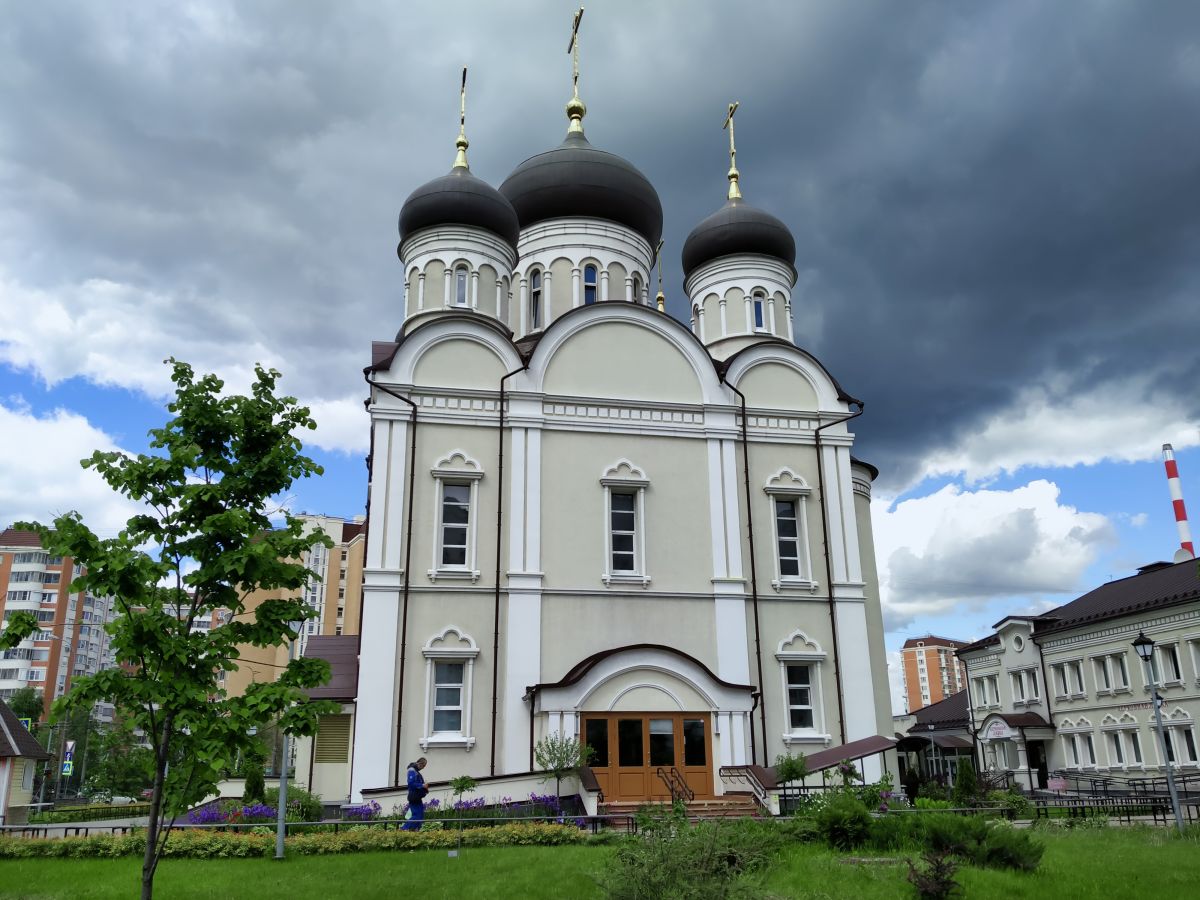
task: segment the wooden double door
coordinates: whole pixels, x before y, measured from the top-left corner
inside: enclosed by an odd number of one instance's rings
[[[657,770],[677,769],[697,798],[713,797],[712,745],[710,725],[711,715],[707,713],[619,712],[617,713],[582,713],[582,738],[594,750],[591,765],[606,800],[618,801],[641,800],[670,800],[670,791]]]

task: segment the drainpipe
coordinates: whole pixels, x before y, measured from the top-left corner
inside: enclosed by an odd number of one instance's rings
[[[965,688],[968,694],[967,699],[969,719],[969,731],[971,735],[973,747],[973,755],[978,772],[983,772],[985,768],[980,748],[975,720],[968,661],[960,656],[959,658],[963,665],[967,687]]]
[[[364,374],[367,383],[404,402],[410,407],[412,415],[407,498],[408,503],[406,528],[404,573],[402,589],[402,622],[394,761],[394,786],[399,786],[401,769],[401,735],[402,731],[406,661],[408,616],[409,606],[413,517],[418,416],[418,407],[412,400],[383,385],[374,382]]]
[[[843,686],[840,671],[840,660],[838,634],[832,576],[829,526],[825,503],[826,496],[823,463],[821,451],[821,431],[831,426],[844,423],[861,415],[866,407],[861,401],[853,400],[849,404],[858,406],[857,411],[847,416],[833,420],[817,427],[814,433],[818,473],[819,506],[821,512],[825,569],[829,596],[828,601],[833,647],[833,662],[838,708],[839,732],[841,744],[846,744],[845,705]]]
[[[498,691],[501,585],[501,568],[503,501],[505,402],[505,380],[528,369],[528,363],[503,375],[499,381],[498,422],[498,466],[497,481],[496,558],[495,563],[492,680],[493,684],[490,727],[490,760],[489,775],[496,776],[496,743],[498,712]],[[531,705],[531,733],[533,721]]]
[[[753,715],[755,710],[759,707],[762,696],[761,690],[752,692],[752,707],[750,713],[750,724],[751,754],[752,763],[756,762],[756,744],[753,725]],[[764,746],[764,757],[765,755],[765,744]]]
[[[739,398],[741,411],[741,435],[746,503],[747,532],[749,545],[752,604],[755,636],[755,658],[758,684],[760,692],[764,689],[759,608],[753,521],[753,506],[749,475],[749,465],[748,426],[745,395],[729,381],[724,381]],[[765,765],[767,749],[767,736],[765,716],[765,703],[758,704]],[[753,732],[753,722],[751,722],[752,761],[757,761]]]

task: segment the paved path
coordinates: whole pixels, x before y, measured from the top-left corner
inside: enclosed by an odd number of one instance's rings
[[[60,838],[68,835],[99,834],[111,833],[115,830],[136,826],[145,827],[148,823],[148,816],[122,818],[25,826],[6,829],[4,833],[15,836]]]

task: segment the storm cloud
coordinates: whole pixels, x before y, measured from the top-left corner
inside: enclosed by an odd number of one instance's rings
[[[665,210],[667,309],[686,319],[678,253],[690,228],[724,201],[726,144],[720,127],[727,101],[738,100],[738,158],[746,199],[782,217],[798,239],[797,343],[815,353],[866,406],[858,452],[882,467],[884,489],[898,489],[931,471],[1013,469],[1048,457],[1063,464],[1104,458],[1106,433],[1085,426],[1120,403],[1123,441],[1116,458],[1154,454],[1169,428],[1195,427],[1198,377],[1200,253],[1200,5],[1183,1],[1155,3],[657,3],[609,2],[590,8],[584,20],[582,89],[592,143],[630,158],[659,189]],[[395,257],[396,217],[407,192],[450,168],[460,66],[470,66],[468,135],[473,172],[496,184],[524,158],[558,144],[569,94],[568,4],[526,3],[401,4],[28,4],[10,9],[0,30],[0,359],[52,382],[78,375],[153,393],[167,389],[160,359],[172,353],[202,366],[245,373],[256,358],[285,370],[289,388],[329,414],[325,446],[359,448],[366,442],[366,421],[356,417],[368,341],[389,338],[400,324],[401,272]],[[980,435],[990,435],[995,459],[971,455]]]

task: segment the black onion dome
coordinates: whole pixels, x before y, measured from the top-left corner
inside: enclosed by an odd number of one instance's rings
[[[413,191],[403,205],[399,218],[399,228],[401,244],[413,233],[427,227],[450,224],[470,226],[488,230],[506,242],[515,252],[519,234],[518,217],[513,207],[503,195],[489,184],[473,175],[464,166],[456,166],[446,175],[435,179]]]
[[[794,238],[785,224],[775,216],[750,205],[739,199],[731,199],[720,209],[702,221],[686,239],[682,252],[682,262],[685,280],[694,271],[705,263],[724,256],[743,253],[764,255],[781,260],[794,268],[796,252]]]
[[[629,162],[614,154],[594,148],[581,133],[570,133],[559,147],[531,157],[519,165],[499,188],[515,209],[522,228],[550,219],[566,217],[589,217],[610,220],[630,228],[646,239],[652,247],[657,247],[662,232],[663,212],[658,194],[645,176]]]

